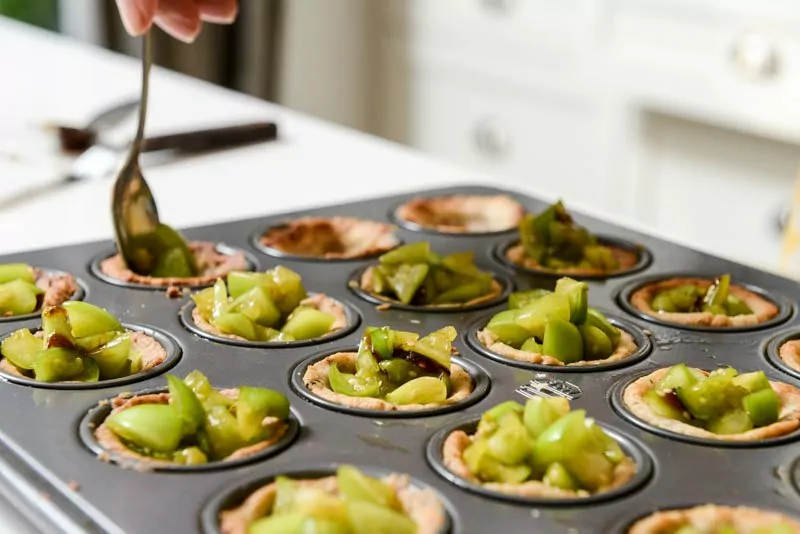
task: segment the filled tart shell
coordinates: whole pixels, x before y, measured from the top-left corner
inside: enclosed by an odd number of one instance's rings
[[[686,285],[693,285],[705,290],[713,284],[712,280],[701,278],[683,277],[669,279],[644,285],[633,292],[630,298],[630,304],[639,311],[662,320],[678,324],[698,326],[725,327],[743,327],[756,325],[767,321],[779,314],[779,308],[775,304],[754,292],[737,285],[730,285],[730,293],[744,302],[754,312],[751,314],[730,316],[708,312],[677,313],[656,311],[651,306],[653,300],[657,294],[663,291]]]
[[[521,243],[516,243],[508,248],[505,253],[506,258],[514,264],[533,270],[558,274],[566,276],[596,276],[614,274],[624,272],[633,269],[639,261],[639,253],[625,248],[618,247],[611,245],[605,245],[611,249],[613,255],[619,263],[619,268],[609,271],[593,267],[580,267],[576,266],[554,269],[540,265],[537,261],[527,256]]]
[[[131,346],[140,352],[142,359],[142,368],[140,374],[156,367],[162,363],[167,359],[167,351],[163,345],[154,338],[141,331],[128,331],[131,342]],[[0,361],[0,371],[13,375],[23,377],[27,376],[4,357]],[[41,330],[33,334],[37,337],[42,337],[43,333]]]
[[[122,440],[103,422],[94,431],[95,438],[100,446],[109,453],[113,453],[117,458],[121,458],[135,462],[140,470],[158,466],[173,465],[176,463],[143,455],[128,448]],[[137,405],[146,404],[169,404],[170,393],[155,393],[130,397],[122,394],[111,401],[113,408],[109,416]],[[221,461],[227,461],[249,457],[277,443],[286,431],[287,427],[286,423],[280,423],[275,426],[276,431],[274,436],[269,439],[237,450]],[[218,390],[223,395],[232,399],[238,398],[239,391],[237,388]]]
[[[119,253],[100,261],[100,271],[110,277],[120,281],[154,287],[174,287],[208,285],[225,276],[232,271],[240,271],[249,269],[249,264],[244,253],[240,250],[227,254],[218,251],[216,243],[201,241],[194,241],[187,244],[194,257],[200,274],[195,277],[155,277],[136,274],[126,267]]]
[[[300,306],[307,306],[315,308],[320,311],[332,314],[335,318],[334,322],[327,333],[332,333],[347,327],[347,318],[345,310],[341,303],[323,294],[316,294],[301,301]],[[224,333],[218,328],[203,318],[198,308],[194,307],[192,311],[192,319],[197,326],[202,330],[212,335],[229,339],[242,340],[247,341],[243,337],[231,334]]]
[[[391,403],[383,399],[370,397],[352,397],[334,392],[330,387],[328,376],[331,365],[335,363],[341,372],[354,373],[357,353],[351,352],[340,352],[328,356],[307,367],[303,377],[303,383],[310,392],[326,400],[340,405],[367,410],[392,411],[423,411],[441,404],[412,404],[400,405]],[[445,405],[455,404],[464,400],[472,393],[474,385],[468,372],[455,363],[451,363],[450,372],[451,394],[445,401]]]
[[[534,480],[516,483],[482,482],[470,472],[463,458],[464,452],[475,438],[461,430],[457,430],[450,433],[444,441],[442,452],[444,466],[456,475],[488,490],[504,494],[532,498],[544,498],[561,499],[581,497],[587,497],[593,494],[584,490],[573,491],[550,487],[542,481]],[[626,457],[615,466],[613,481],[608,486],[600,488],[595,494],[607,492],[623,486],[632,480],[636,474],[637,470],[635,462],[630,457]]]
[[[800,389],[786,383],[770,381],[770,385],[780,398],[781,406],[778,421],[767,426],[752,429],[744,433],[732,434],[716,434],[704,429],[696,427],[686,423],[661,416],[653,412],[643,398],[646,393],[654,388],[655,384],[668,372],[670,368],[662,368],[636,380],[626,387],[622,395],[623,401],[627,408],[640,419],[650,424],[665,430],[692,437],[723,441],[740,442],[755,441],[783,436],[797,430],[800,425]]]
[[[356,217],[305,217],[290,222],[285,225],[270,228],[259,240],[262,245],[290,255],[327,259],[355,259],[381,254],[399,245],[399,241],[394,232],[395,228],[389,224],[357,218]]]
[[[760,528],[766,527],[772,524],[781,523],[791,526],[794,532],[800,534],[800,523],[782,514],[743,506],[736,507],[707,504],[691,508],[657,512],[638,521],[629,528],[628,534],[669,534],[684,526],[692,526],[704,533],[711,533],[721,526],[732,526],[739,534],[748,534]]]
[[[396,217],[424,228],[446,233],[477,233],[505,231],[516,227],[522,219],[525,213],[524,207],[507,195],[453,195],[448,196],[425,198],[415,198],[399,207],[395,213]]]
[[[402,510],[417,526],[417,534],[439,534],[447,523],[447,517],[443,506],[437,496],[432,490],[412,487],[408,476],[393,473],[381,478],[383,482],[396,491]],[[255,491],[237,508],[220,512],[220,529],[222,534],[246,534],[249,526],[258,519],[266,516],[271,512],[277,493],[276,483],[272,482]],[[329,476],[324,478],[295,480],[303,486],[319,488],[330,494],[335,494],[339,491],[336,476]]]
[[[494,300],[503,290],[503,286],[494,278],[491,284],[490,290],[487,294],[462,303],[449,303],[424,305],[416,306],[420,308],[457,308],[473,306]],[[359,287],[364,291],[389,304],[396,303],[403,306],[401,302],[384,295],[378,294],[374,292],[373,278],[373,272],[374,266],[370,266],[362,273],[359,283]],[[412,303],[408,306],[415,306]]]
[[[526,363],[557,366],[579,367],[613,363],[624,359],[635,353],[638,348],[632,336],[624,330],[617,329],[621,335],[620,340],[615,350],[608,358],[597,360],[584,360],[567,364],[553,357],[542,354],[516,349],[498,340],[497,335],[485,328],[477,332],[478,340],[490,351],[500,356]]]

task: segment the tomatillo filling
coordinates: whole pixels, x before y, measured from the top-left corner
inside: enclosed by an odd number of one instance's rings
[[[538,289],[514,293],[508,299],[509,309],[493,316],[485,327],[501,341],[514,348],[555,358],[566,364],[587,360],[600,360],[608,358],[614,353],[620,342],[621,332],[599,311],[588,306],[588,284],[568,278],[560,278],[554,291]]]
[[[368,476],[353,466],[341,464],[336,473],[335,484],[314,484],[307,480],[296,481],[286,477],[277,477],[274,482],[276,491],[272,506],[267,515],[256,520],[248,526],[247,534],[304,534],[309,533],[358,534],[388,533],[395,534],[415,534],[418,529],[416,524],[404,511],[396,490],[378,479]]]
[[[155,231],[151,233],[131,237],[129,247],[132,252],[132,258],[129,259],[127,267],[136,274],[161,278],[184,278],[197,276],[199,271],[194,257],[182,235],[174,229],[160,222]]]
[[[200,316],[207,322],[226,334],[233,335],[252,341],[285,342],[317,338],[327,334],[333,326],[336,318],[333,314],[321,311],[311,306],[300,305],[307,295],[299,274],[285,267],[278,266],[263,273],[235,271],[227,274],[227,283],[220,278],[212,288],[207,288],[192,295]]]
[[[782,405],[781,400],[762,371],[740,374],[734,369],[729,367],[715,370],[708,374],[682,364],[674,366],[643,396],[643,400],[654,413],[660,416],[703,428],[715,434],[740,434],[756,428],[768,426],[778,421]]]
[[[734,316],[741,315],[748,315],[753,313],[752,309],[744,302],[730,292],[731,279],[729,273],[719,277],[705,290],[696,285],[688,284],[663,290],[656,293],[651,303],[652,309],[659,312],[668,313],[683,313],[708,312],[718,315]]]
[[[452,344],[457,335],[455,328],[448,326],[420,338],[416,333],[392,330],[387,327],[368,327],[361,340],[355,364],[355,373],[351,374],[341,371],[336,363],[332,364],[328,372],[328,382],[333,392],[352,397],[364,397],[381,398],[393,404],[421,404],[444,403],[451,393],[450,375]]]
[[[378,266],[370,267],[364,277],[371,279],[369,284],[364,284],[362,278],[362,287],[376,294],[397,300],[404,304],[426,305],[463,304],[493,293],[494,278],[491,273],[481,271],[474,265],[474,256],[472,252],[461,252],[443,256],[431,251],[429,242],[419,242],[399,247],[380,256]]]
[[[524,406],[514,401],[508,401],[495,406],[483,414],[471,442],[463,452],[463,459],[470,473],[482,482],[519,484],[529,481],[539,481],[547,486],[561,490],[595,492],[612,485],[615,477],[615,467],[627,457],[615,440],[611,437],[592,418],[587,418],[585,410],[571,410],[568,399],[558,398],[533,397]]]
[[[40,307],[44,291],[36,285],[33,268],[29,264],[18,263],[14,264],[0,264],[0,316],[12,316],[30,314]]]
[[[558,201],[537,215],[527,214],[519,224],[519,231],[521,244],[527,257],[533,260],[540,266],[555,270],[573,267],[595,269],[602,271],[613,271],[620,268],[620,263],[610,247],[599,244],[597,238],[589,233],[587,229],[576,224],[562,202]]]
[[[125,331],[118,319],[102,308],[80,301],[69,301],[61,305],[46,308],[42,314],[42,336],[37,336],[27,329],[20,329],[5,338],[0,346],[0,354],[23,375],[45,382],[75,381],[80,382],[94,382],[128,376],[140,372],[143,366],[142,355],[134,346],[131,333]]]
[[[112,414],[103,422],[129,449],[139,454],[159,460],[190,465],[223,460],[240,449],[274,438],[284,427],[284,422],[290,415],[288,399],[280,393],[270,389],[241,386],[236,396],[225,395],[214,389],[204,374],[194,370],[183,381],[168,374],[169,404],[151,403],[136,404]]]

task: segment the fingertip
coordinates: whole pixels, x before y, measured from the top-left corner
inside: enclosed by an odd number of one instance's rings
[[[237,0],[197,0],[197,5],[199,9],[201,19],[207,22],[222,24],[232,23],[237,17],[239,8]]]

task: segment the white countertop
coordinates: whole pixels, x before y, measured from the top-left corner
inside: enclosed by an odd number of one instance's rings
[[[281,141],[193,158],[144,170],[165,223],[179,227],[243,218],[454,183],[498,184],[498,178],[483,176],[442,163],[395,144],[291,112],[287,109],[154,67],[151,79],[151,99],[147,132],[155,133],[257,120],[277,120]],[[65,161],[56,151],[54,135],[44,125],[58,121],[80,124],[106,106],[138,94],[140,69],[138,61],[0,18],[0,62],[2,66],[0,139],[0,196],[28,182],[45,182],[58,174]],[[111,237],[110,210],[110,181],[74,184],[48,192],[0,211],[0,254]],[[3,532],[32,532],[8,503],[0,499],[0,521]],[[592,212],[591,206],[579,206],[584,211]],[[551,198],[540,191],[525,191]]]

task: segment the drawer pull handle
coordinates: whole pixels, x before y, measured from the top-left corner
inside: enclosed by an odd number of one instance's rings
[[[508,133],[494,121],[490,119],[485,119],[477,124],[474,131],[474,141],[476,146],[479,151],[486,155],[494,157],[498,157],[506,154],[510,146],[510,141]]]
[[[779,71],[780,59],[778,51],[774,45],[765,35],[758,33],[747,33],[739,38],[733,49],[733,60],[740,71],[747,76],[755,79],[768,80],[776,77]]]

